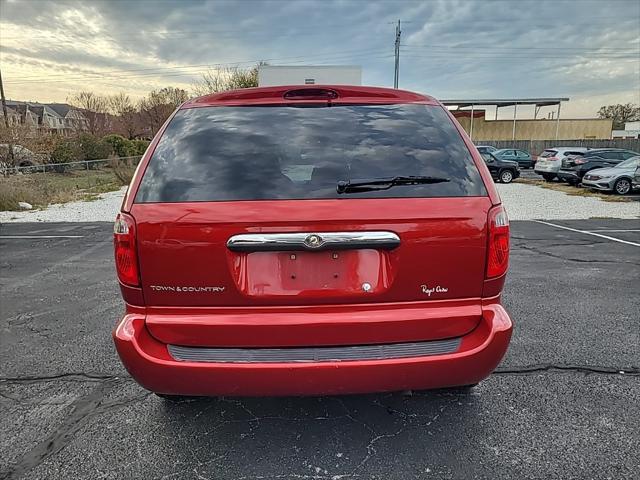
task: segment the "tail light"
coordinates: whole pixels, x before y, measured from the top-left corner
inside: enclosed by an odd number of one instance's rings
[[[509,256],[509,237],[510,233],[508,216],[502,206],[496,206],[489,211],[488,216],[488,256],[486,276],[487,279],[501,276],[507,272]]]
[[[546,160],[550,161],[554,161],[558,160],[558,157],[554,156],[550,157],[547,157]]]
[[[120,281],[124,284],[131,286],[140,286],[136,246],[135,229],[135,222],[132,217],[124,213],[119,213],[116,218],[114,226],[114,241],[115,259],[117,274]]]
[[[574,164],[579,165],[587,163],[588,160],[580,158],[578,158],[573,160]]]

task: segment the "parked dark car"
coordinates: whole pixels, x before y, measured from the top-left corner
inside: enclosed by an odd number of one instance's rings
[[[520,172],[518,163],[514,161],[504,160],[497,157],[492,153],[481,153],[481,154],[494,180],[503,183],[509,183],[520,176]]]
[[[581,155],[570,155],[562,160],[562,165],[558,173],[558,178],[572,185],[576,185],[580,183],[587,172],[597,168],[606,168],[614,166],[634,156],[640,155],[639,153],[623,149],[611,149],[596,149],[590,150]]]
[[[535,161],[533,157],[530,153],[523,150],[515,149],[502,149],[491,152],[494,156],[502,160],[517,162],[520,167],[525,168],[531,168],[535,165]]]
[[[475,146],[481,155],[483,153],[489,153],[494,152],[498,150],[497,148],[493,146],[484,145]]]

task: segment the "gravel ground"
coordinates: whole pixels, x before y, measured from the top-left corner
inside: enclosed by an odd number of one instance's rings
[[[16,212],[0,212],[0,222],[81,222],[104,221],[112,222],[120,208],[127,187],[122,187],[120,190],[101,194],[99,199],[91,201],[83,201],[71,202],[63,204],[54,204],[43,210],[36,210]]]
[[[640,218],[640,203],[635,201],[629,202],[607,202],[595,197],[572,196],[562,192],[536,186],[517,183],[497,184],[497,188],[511,220],[560,219],[620,218]]]
[[[561,192],[530,185],[513,183],[508,185],[496,184],[511,220],[560,219],[617,218],[640,218],[640,202],[606,202],[594,197],[571,196]],[[124,186],[120,191],[103,194],[100,199],[89,202],[75,202],[59,205],[52,205],[44,210],[17,212],[0,212],[0,222],[78,222],[113,221],[119,209],[126,188]]]

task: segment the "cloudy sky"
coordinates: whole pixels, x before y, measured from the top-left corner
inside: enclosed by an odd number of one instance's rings
[[[562,116],[583,117],[593,116],[602,104],[640,102],[640,0],[623,0],[364,0],[308,1],[132,0],[90,1],[0,0],[0,66],[8,98],[46,102],[63,101],[74,92],[89,89],[105,93],[124,91],[136,98],[155,88],[170,85],[189,89],[195,79],[209,68],[224,65],[246,67],[264,59],[274,65],[362,65],[364,84],[390,86],[393,82],[394,21],[402,20],[400,87],[446,98],[570,97]],[[519,110],[523,117],[531,112]]]

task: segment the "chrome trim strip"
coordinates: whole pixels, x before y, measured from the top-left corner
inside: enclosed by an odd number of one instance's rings
[[[363,231],[361,232],[335,232],[303,233],[269,233],[241,234],[232,236],[227,243],[227,247],[233,251],[258,251],[327,250],[368,248],[381,249],[394,249],[400,244],[400,239],[397,234],[387,231]]]
[[[298,363],[331,362],[369,360],[380,360],[417,357],[453,353],[459,349],[461,341],[459,337],[450,339],[419,342],[370,345],[311,347],[267,348],[215,348],[168,345],[168,351],[175,360],[186,362],[245,363]]]

